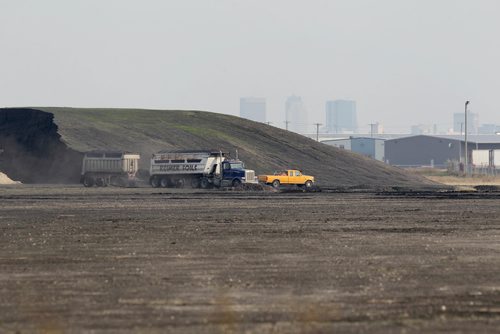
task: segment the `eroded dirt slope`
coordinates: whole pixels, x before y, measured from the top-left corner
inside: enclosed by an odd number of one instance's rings
[[[69,147],[61,141],[57,126],[54,122],[52,114],[29,108],[21,108],[17,109],[0,109],[0,170],[6,173],[10,178],[27,183],[44,183],[77,182],[81,168],[82,155]]]

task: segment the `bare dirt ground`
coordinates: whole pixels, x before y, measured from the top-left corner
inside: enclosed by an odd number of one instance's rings
[[[0,187],[0,333],[65,332],[121,333],[125,332],[254,333],[344,332],[349,333],[500,332],[500,193],[286,193],[137,189],[85,189],[75,186],[24,186]]]
[[[429,180],[443,184],[447,185],[456,186],[472,186],[485,185],[500,186],[500,176],[471,176],[467,177],[461,176],[437,176],[430,175],[425,177],[429,179]]]

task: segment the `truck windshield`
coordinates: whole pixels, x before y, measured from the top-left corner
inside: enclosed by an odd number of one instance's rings
[[[244,167],[243,163],[231,163],[231,169],[244,169]]]

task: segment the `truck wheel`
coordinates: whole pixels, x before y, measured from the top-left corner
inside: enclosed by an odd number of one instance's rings
[[[193,189],[201,187],[200,186],[200,179],[196,178],[192,178],[194,179],[191,179],[191,186]]]
[[[105,180],[102,178],[96,178],[95,183],[97,187],[104,187],[105,185]]]
[[[232,182],[232,187],[236,188],[240,186],[242,182],[238,179],[234,179]]]
[[[160,185],[160,181],[158,177],[154,176],[153,176],[150,181],[151,186],[154,188],[158,188]]]
[[[93,178],[89,176],[85,176],[83,182],[84,187],[92,187],[94,184],[94,180]]]
[[[181,178],[177,180],[176,179],[175,186],[178,188],[184,188],[185,184],[185,180]]]
[[[208,189],[210,185],[210,184],[207,178],[202,178],[201,180],[201,184],[200,184],[202,189]]]
[[[272,186],[276,189],[278,189],[280,186],[280,182],[279,180],[275,180],[272,182]]]
[[[160,183],[161,187],[166,188],[168,187],[169,183],[167,178],[165,177],[161,179]]]
[[[306,189],[311,189],[313,184],[312,185],[312,181],[309,180],[305,182],[305,185]]]

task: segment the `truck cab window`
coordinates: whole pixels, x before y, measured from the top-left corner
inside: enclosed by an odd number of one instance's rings
[[[234,169],[244,169],[244,167],[242,163],[231,163],[231,168]]]

